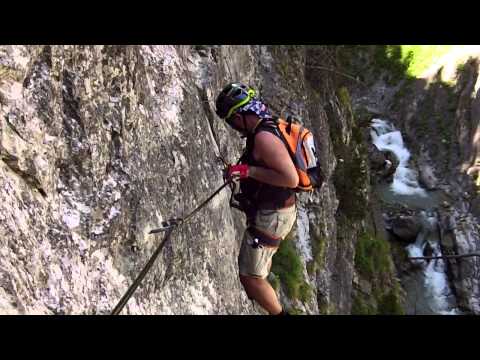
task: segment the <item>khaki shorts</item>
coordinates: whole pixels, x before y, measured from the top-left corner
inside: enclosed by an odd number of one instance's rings
[[[270,271],[273,256],[277,251],[279,247],[271,247],[260,244],[257,248],[252,247],[253,239],[248,230],[245,230],[238,259],[239,271],[241,275],[253,276],[262,278],[266,278]],[[296,207],[293,206],[288,208],[275,210],[259,210],[255,218],[255,227],[283,240],[290,232],[296,220]]]

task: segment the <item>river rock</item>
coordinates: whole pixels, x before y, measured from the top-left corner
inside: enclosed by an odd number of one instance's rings
[[[433,249],[429,242],[426,242],[425,246],[423,250],[423,256],[428,257],[434,256],[433,255]]]
[[[398,238],[404,242],[409,243],[413,243],[415,240],[421,229],[421,225],[419,221],[416,217],[410,216],[402,216],[392,219],[391,223],[392,231]]]
[[[383,177],[384,177],[390,181],[388,182],[393,181],[393,176],[399,164],[399,160],[395,154],[392,151],[388,150],[384,150],[383,152],[385,156],[385,164],[383,170]]]
[[[371,167],[378,176],[383,180],[387,180],[387,182],[391,182],[393,180],[393,176],[399,163],[397,156],[391,151],[387,150],[379,150],[374,144],[370,144],[369,151],[369,155]]]

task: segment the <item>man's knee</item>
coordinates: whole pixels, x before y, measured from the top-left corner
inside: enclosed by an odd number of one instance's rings
[[[254,278],[254,277],[246,275],[240,274],[239,275],[240,281],[244,286],[250,284]]]
[[[240,277],[240,281],[246,290],[256,287],[258,284],[264,280],[260,277],[240,274],[239,277]]]

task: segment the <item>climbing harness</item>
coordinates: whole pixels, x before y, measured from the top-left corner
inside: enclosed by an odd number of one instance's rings
[[[115,307],[111,313],[111,315],[118,315],[122,310],[141,282],[153,265],[156,259],[171,236],[174,229],[180,226],[188,221],[224,188],[233,180],[228,179],[228,180],[196,208],[187,215],[181,218],[175,218],[162,222],[162,227],[150,231],[149,234],[153,234],[166,231],[165,237],[157,248],[138,276]]]
[[[252,247],[255,248],[265,245],[272,247],[276,247],[280,246],[281,238],[273,236],[262,231],[253,226],[248,226],[247,230],[253,238],[252,243],[253,241]]]

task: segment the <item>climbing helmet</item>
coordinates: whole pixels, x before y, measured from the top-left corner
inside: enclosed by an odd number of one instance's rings
[[[229,119],[234,113],[238,109],[251,101],[256,95],[255,90],[243,84],[239,83],[230,83],[224,88],[218,96],[216,100],[216,113],[220,118],[225,119]]]

